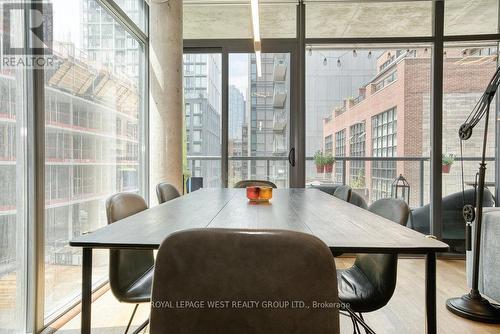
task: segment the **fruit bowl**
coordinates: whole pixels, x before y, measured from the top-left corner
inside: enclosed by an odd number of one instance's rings
[[[272,197],[272,187],[260,186],[250,186],[246,188],[246,194],[249,201],[254,202],[269,202]]]

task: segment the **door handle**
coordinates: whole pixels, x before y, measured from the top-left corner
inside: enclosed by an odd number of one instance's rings
[[[289,164],[293,167],[295,167],[295,148],[291,148],[289,152],[288,159]]]

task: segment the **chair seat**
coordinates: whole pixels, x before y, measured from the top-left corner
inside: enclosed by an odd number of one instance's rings
[[[147,271],[126,290],[121,294],[119,300],[126,303],[142,303],[149,302],[151,297],[152,280],[153,280],[154,267],[152,267]]]
[[[375,311],[385,305],[381,305],[380,301],[386,299],[381,297],[376,289],[359,267],[353,266],[347,269],[337,270],[337,276],[339,299],[342,302],[348,304],[353,311],[362,313]]]

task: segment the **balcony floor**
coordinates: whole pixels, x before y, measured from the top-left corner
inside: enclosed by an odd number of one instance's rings
[[[399,259],[398,284],[394,295],[389,304],[381,310],[365,315],[367,321],[377,333],[391,334],[410,333],[420,334],[424,332],[425,321],[424,316],[424,259]],[[454,297],[462,294],[467,291],[465,273],[465,260],[438,260],[437,273],[438,332],[442,334],[477,334],[500,333],[500,325],[490,325],[477,323],[455,316],[446,310],[445,302],[448,297]],[[115,300],[110,291],[106,291],[93,305],[93,333],[122,333],[131,314],[133,308],[129,305],[121,304]],[[64,333],[79,333],[80,318],[78,314],[57,332]],[[148,317],[148,305],[140,305],[134,322],[137,326]],[[352,325],[348,318],[341,316],[341,333],[352,333]],[[337,258],[336,261],[338,269],[348,266],[353,262],[353,258]]]

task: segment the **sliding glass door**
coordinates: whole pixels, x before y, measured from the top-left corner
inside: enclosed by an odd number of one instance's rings
[[[256,57],[254,53],[231,53],[229,57],[228,104],[228,186],[232,187],[238,181],[248,179],[270,180],[281,188],[289,186],[289,165],[288,158],[290,147],[289,143],[290,129],[289,125],[290,109],[290,53],[262,53],[261,58],[261,75],[259,76]]]
[[[294,108],[293,97],[292,58],[294,52],[286,48],[275,48],[274,52],[263,52],[258,60],[255,53],[238,43],[230,45],[224,47],[196,48],[186,48],[184,55],[184,117],[185,121],[184,148],[184,176],[197,178],[196,182],[205,188],[232,187],[240,180],[256,179],[273,181],[280,188],[289,187],[292,163],[295,158],[290,144],[292,135],[290,117]],[[233,47],[239,51],[232,52]]]

